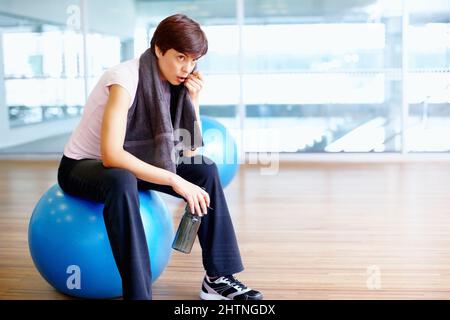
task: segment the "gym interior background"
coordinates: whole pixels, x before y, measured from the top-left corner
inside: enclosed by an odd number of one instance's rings
[[[72,299],[52,288],[39,274],[33,264],[28,247],[27,230],[32,211],[42,194],[56,182],[56,172],[65,142],[80,119],[87,96],[105,70],[123,61],[137,57],[147,48],[156,25],[165,17],[175,13],[184,13],[200,22],[209,39],[209,53],[199,61],[199,68],[206,77],[200,102],[202,115],[212,117],[225,125],[238,145],[240,170],[225,190],[246,267],[241,279],[264,292],[266,299],[450,299],[450,201],[447,196],[450,185],[450,3],[446,0],[194,0],[190,1],[118,0],[0,0],[0,299]],[[173,252],[169,265],[154,286],[154,299],[196,299],[202,276],[200,249],[197,243],[190,255]],[[162,195],[177,225],[184,205],[170,196]]]

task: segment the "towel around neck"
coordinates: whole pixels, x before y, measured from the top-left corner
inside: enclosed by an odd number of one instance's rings
[[[128,111],[127,126],[124,144],[124,149],[140,159],[148,163],[175,173],[180,151],[187,150],[193,150],[204,145],[200,128],[192,101],[185,86],[181,85],[175,86],[161,79],[157,58],[149,47],[141,56],[139,62],[139,77],[136,95],[132,105]]]

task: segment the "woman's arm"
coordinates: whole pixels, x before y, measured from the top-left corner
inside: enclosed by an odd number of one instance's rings
[[[126,169],[131,172],[138,178],[152,183],[171,186],[176,192],[186,199],[191,207],[191,211],[200,215],[206,212],[206,206],[209,206],[209,195],[201,188],[187,181],[174,173],[149,164],[139,159],[123,149],[126,131],[128,108],[131,98],[127,91],[119,85],[112,85],[110,88],[110,94],[104,112],[101,131],[101,156],[104,167],[113,167]]]
[[[192,100],[193,105],[194,105],[196,116],[197,119],[201,130],[201,123],[199,109],[199,105],[198,98],[194,99],[196,100]],[[187,150],[183,151],[183,156],[188,157],[192,157],[196,155],[198,151],[197,152],[197,149],[193,150]]]
[[[185,85],[188,90],[192,103],[193,103],[197,119],[199,124],[200,130],[202,129],[201,124],[200,112],[199,107],[199,94],[203,87],[204,82],[202,73],[198,71],[194,71],[193,73],[189,75],[184,85]],[[197,155],[197,149],[193,150],[193,151],[189,150],[183,151],[183,156],[190,157]]]
[[[102,123],[101,136],[101,154],[104,167],[114,167],[123,168],[128,170],[135,174],[135,176],[143,180],[158,184],[167,185],[172,185],[175,173],[150,165],[134,156],[123,149],[124,142],[126,131],[128,108],[130,101],[130,97],[126,90],[118,85],[111,85],[110,90],[109,98],[106,105]]]

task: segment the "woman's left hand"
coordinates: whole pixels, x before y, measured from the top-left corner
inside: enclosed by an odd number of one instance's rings
[[[203,77],[200,71],[195,71],[189,75],[184,82],[185,87],[187,88],[190,96],[193,101],[197,101],[199,94],[203,87]]]

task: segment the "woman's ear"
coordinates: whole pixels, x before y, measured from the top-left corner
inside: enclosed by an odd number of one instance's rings
[[[158,59],[159,58],[163,55],[162,54],[161,51],[159,47],[155,45],[155,53]]]

